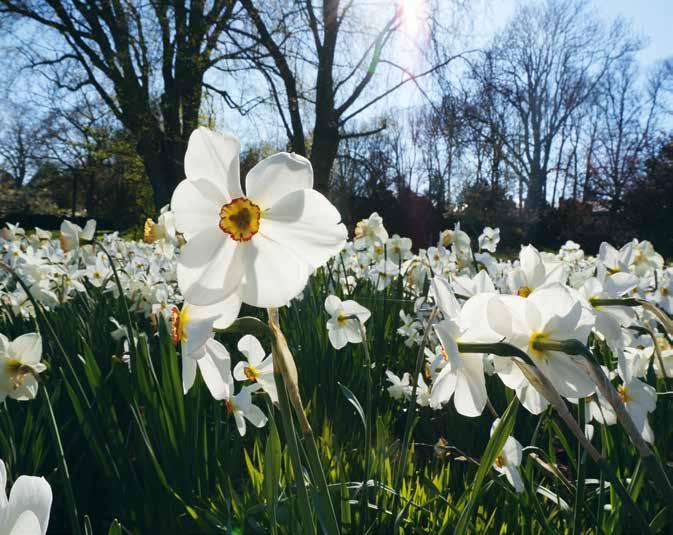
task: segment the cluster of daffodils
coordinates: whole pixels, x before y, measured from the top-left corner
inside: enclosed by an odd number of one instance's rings
[[[382,292],[391,284],[400,284],[413,307],[413,313],[401,311],[398,333],[409,347],[419,346],[425,336],[428,340],[423,371],[415,380],[409,371],[387,370],[388,392],[392,398],[409,400],[414,392],[417,405],[440,411],[451,403],[459,414],[470,417],[480,416],[488,405],[485,375],[497,375],[505,387],[513,390],[523,406],[533,414],[539,414],[549,406],[546,397],[532,384],[511,356],[502,357],[502,344],[524,356],[546,377],[558,394],[573,404],[584,398],[586,410],[586,434],[591,438],[594,425],[612,425],[618,422],[616,412],[587,370],[585,355],[577,355],[577,344],[610,355],[610,368],[603,367],[602,374],[611,382],[642,439],[650,443],[655,439],[647,416],[656,409],[657,392],[646,380],[650,372],[659,377],[673,377],[673,334],[665,317],[673,313],[673,267],[667,267],[650,242],[634,240],[620,249],[603,242],[597,257],[587,256],[577,243],[569,241],[555,254],[541,252],[530,245],[522,247],[517,260],[498,260],[494,255],[500,238],[498,229],[484,228],[473,251],[471,238],[457,226],[441,233],[437,246],[413,254],[399,236],[389,237],[378,214],[358,223],[354,238],[333,262],[331,272],[349,292],[360,284],[372,284]],[[330,297],[324,306],[333,317],[327,325],[334,348],[341,348],[355,331],[346,319],[364,315],[351,300],[345,313],[335,306],[336,298]],[[523,487],[515,468],[521,460],[521,446],[511,436],[494,468],[504,473],[519,492]],[[574,342],[573,351],[564,350],[563,342]],[[657,306],[664,315],[654,314],[649,304]],[[335,331],[345,333],[337,338]]]

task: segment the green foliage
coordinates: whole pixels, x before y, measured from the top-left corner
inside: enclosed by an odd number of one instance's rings
[[[452,405],[438,412],[423,407],[415,410],[411,448],[401,451],[407,403],[392,400],[385,390],[385,369],[398,373],[413,367],[418,347],[408,348],[396,332],[400,309],[410,312],[414,306],[397,283],[380,293],[364,281],[354,291],[338,286],[325,271],[312,279],[301,300],[282,310],[281,324],[297,363],[299,382],[341,533],[392,533],[485,532],[546,533],[580,531],[610,533],[628,532],[631,521],[618,497],[602,480],[599,468],[579,448],[571,433],[551,410],[536,418],[516,408],[496,377],[486,377],[491,402],[502,418],[498,429],[489,440],[490,414],[468,419],[455,413]],[[7,401],[0,406],[0,456],[7,464],[11,480],[19,474],[45,475],[54,489],[51,530],[72,533],[67,483],[71,484],[83,533],[304,533],[296,482],[315,472],[315,465],[304,464],[300,475],[295,470],[279,411],[267,402],[268,425],[260,430],[250,426],[242,439],[222,402],[214,401],[199,378],[188,395],[183,395],[180,362],[164,321],[155,326],[140,316],[133,316],[138,342],[127,365],[121,345],[110,337],[112,316],[127,324],[122,302],[91,287],[88,293],[45,315],[56,336],[41,317],[36,321],[15,317],[7,307],[0,318],[0,331],[11,337],[40,328],[44,339],[44,357],[49,366],[39,389],[48,391],[66,465],[60,461],[47,403]],[[593,443],[606,457],[655,533],[671,531],[670,506],[659,497],[621,427],[596,427]],[[324,298],[329,292],[355,299],[373,312],[366,326],[371,357],[373,394],[371,414],[366,415],[367,376],[362,344],[334,351],[327,337]],[[490,467],[510,432],[526,447],[521,469],[526,488],[520,495]],[[672,397],[662,396],[651,421],[657,437],[656,449],[670,457]],[[234,361],[240,357],[234,348],[241,333],[219,333],[218,338],[231,350]],[[317,487],[307,486],[315,524],[320,526]],[[364,465],[365,421],[371,421],[370,467]],[[395,469],[403,455],[408,459],[400,485],[395,487]],[[600,357],[606,364],[612,361],[606,346],[600,343]],[[298,433],[299,449],[308,452],[307,438]],[[366,516],[362,504],[363,484],[367,485]],[[659,391],[671,390],[661,379]],[[393,519],[396,499],[399,514]]]

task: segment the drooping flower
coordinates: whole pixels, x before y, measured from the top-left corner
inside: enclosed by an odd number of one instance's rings
[[[178,282],[185,299],[190,303],[203,306],[223,301],[234,294],[242,302],[259,307],[279,307],[285,305],[302,291],[312,271],[321,266],[342,248],[347,234],[337,210],[324,196],[313,189],[313,172],[309,161],[295,154],[279,153],[258,163],[246,176],[246,193],[241,188],[239,174],[239,141],[230,135],[219,135],[204,128],[192,132],[185,158],[186,179],[177,186],[171,202],[177,230],[183,233],[187,242],[178,259]]]
[[[268,419],[261,409],[252,403],[252,394],[260,388],[260,384],[256,384],[249,386],[244,386],[239,392],[226,400],[227,411],[233,415],[240,435],[243,436],[246,434],[246,420],[253,424],[254,426],[259,428],[264,426]],[[233,391],[233,382],[231,386]]]
[[[391,385],[387,387],[387,391],[392,398],[397,400],[407,398],[411,395],[412,387],[410,384],[410,374],[406,371],[401,378],[388,369],[385,372],[387,380]]]
[[[432,290],[437,304],[445,319],[434,325],[434,329],[441,343],[445,362],[440,372],[432,382],[430,404],[434,408],[438,408],[452,398],[457,411],[462,415],[472,417],[479,416],[483,411],[488,398],[484,375],[484,354],[461,354],[458,343],[489,343],[498,341],[501,337],[491,329],[483,319],[483,313],[490,299],[494,298],[495,294],[479,294],[469,299],[461,309],[447,281],[439,277],[435,277],[432,282]]]
[[[237,300],[231,299],[213,305],[201,307],[184,302],[181,309],[174,305],[171,310],[171,338],[174,345],[181,344],[182,355],[194,358],[201,354],[200,350],[208,339],[212,337],[214,328],[225,328],[235,320],[239,310],[239,304]]]
[[[46,369],[45,365],[40,362],[42,354],[42,340],[40,335],[36,333],[22,335],[10,342],[4,335],[0,334],[0,402],[7,396],[20,401],[34,399],[38,390],[38,375]]]
[[[194,383],[198,369],[207,387],[214,399],[219,400],[228,400],[233,394],[233,381],[231,371],[231,359],[229,353],[224,346],[211,337],[206,343],[202,345],[194,356],[181,355],[182,367],[183,391],[185,395],[190,390]]]
[[[249,381],[258,383],[264,391],[268,394],[274,403],[278,403],[278,398],[276,386],[274,379],[273,364],[272,356],[266,354],[261,344],[257,338],[251,335],[245,335],[238,342],[238,349],[242,353],[246,360],[237,363],[232,374],[237,381]]]
[[[344,347],[348,343],[362,343],[362,338],[359,322],[363,324],[368,320],[371,315],[370,311],[356,302],[352,300],[341,301],[337,296],[331,295],[326,298],[324,306],[330,318],[327,322],[328,337],[333,347],[338,350]]]
[[[518,493],[523,492],[524,488],[523,481],[519,469],[522,459],[522,453],[523,449],[520,443],[514,437],[510,436],[507,439],[503,448],[496,458],[493,467],[497,472],[504,474],[509,482]],[[492,435],[500,419],[496,419],[491,426],[490,434]]]
[[[388,233],[383,224],[383,220],[377,212],[373,212],[369,217],[358,222],[355,228],[355,237],[354,241],[356,248],[360,249],[382,245],[388,240]]]
[[[65,252],[76,250],[82,245],[93,240],[96,228],[96,220],[88,220],[83,230],[79,225],[77,225],[65,219],[60,226],[60,242],[62,250]]]
[[[23,475],[17,478],[11,489],[9,499],[6,494],[7,474],[4,462],[0,459],[0,535],[46,535],[49,522],[52,499],[52,490],[45,478]]]
[[[478,241],[480,250],[485,250],[494,253],[500,240],[500,229],[496,228],[494,229],[488,226],[483,229],[483,233],[479,236]]]

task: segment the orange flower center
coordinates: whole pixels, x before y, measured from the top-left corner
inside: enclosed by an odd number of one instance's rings
[[[259,230],[261,215],[261,208],[246,198],[241,197],[233,200],[221,208],[219,227],[233,239],[237,241],[249,241]]]
[[[623,402],[624,403],[628,403],[631,399],[631,397],[628,392],[628,389],[622,385],[618,385],[617,390]]]
[[[174,306],[171,312],[171,339],[173,344],[176,345],[182,341],[186,341],[187,337],[186,326],[189,321],[189,316],[186,307],[181,310]]]
[[[255,367],[245,367],[244,369],[244,373],[247,379],[251,381],[256,381],[257,377],[257,371]]]

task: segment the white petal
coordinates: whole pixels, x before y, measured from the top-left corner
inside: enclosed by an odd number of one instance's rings
[[[240,361],[235,365],[233,372],[233,377],[238,381],[247,381],[248,379],[245,373],[245,368],[248,367],[248,363],[245,361]]]
[[[241,437],[246,434],[246,424],[243,412],[236,410],[233,414],[238,431]]]
[[[219,214],[222,207],[226,202],[226,198],[208,182],[204,180],[191,181],[185,180],[178,184],[171,199],[171,208],[174,215],[176,229],[183,234],[188,241],[194,236],[204,230],[218,228],[220,218]]]
[[[243,265],[238,255],[240,254],[238,243],[227,236],[218,228],[202,231],[189,241],[182,250],[178,262],[177,269],[178,283],[181,291],[186,300],[197,305],[209,305],[222,301],[231,295],[241,283]]]
[[[256,367],[264,358],[266,354],[259,340],[254,336],[249,334],[242,337],[239,341],[237,346],[239,350],[247,359],[251,365]]]
[[[430,403],[433,408],[439,408],[444,403],[448,401],[454,393],[456,388],[457,378],[456,374],[452,371],[450,367],[445,366],[433,382],[431,390],[431,398]]]
[[[183,393],[186,394],[190,390],[194,383],[196,376],[197,369],[198,365],[196,360],[185,355],[182,355],[181,359],[182,361],[182,371]]]
[[[458,379],[456,385],[453,401],[458,413],[464,416],[473,417],[481,415],[486,404],[487,399],[487,395],[483,370],[483,364],[480,355],[470,355],[464,358],[466,362],[464,367],[457,372]]]
[[[37,516],[31,511],[27,510],[22,513],[19,516],[15,521],[13,525],[7,523],[8,532],[2,531],[8,535],[35,535],[42,532],[39,520]]]
[[[186,176],[190,180],[206,179],[222,192],[227,202],[243,196],[240,184],[240,176],[239,161],[240,143],[235,137],[229,134],[218,134],[201,126],[191,134],[185,156],[184,166]]]
[[[40,335],[36,333],[31,333],[19,336],[9,344],[9,354],[14,357],[19,359],[22,363],[29,364],[34,364],[40,361],[42,354],[42,340]]]
[[[325,300],[324,306],[327,313],[331,316],[336,316],[336,315],[340,309],[342,301],[337,296],[333,295],[329,295]]]
[[[270,207],[284,196],[294,191],[313,188],[313,172],[309,160],[297,154],[282,152],[273,155],[256,164],[250,171],[246,177],[246,196],[265,209]]]
[[[7,507],[8,511],[6,519],[8,521],[8,525],[12,525],[24,511],[28,510],[32,511],[38,520],[42,535],[46,534],[49,521],[52,498],[52,490],[48,482],[43,478],[23,475],[18,478],[11,489]]]
[[[344,347],[348,343],[348,339],[346,334],[342,328],[337,328],[328,331],[328,336],[330,341],[334,348],[338,350]]]
[[[7,503],[6,489],[7,477],[6,467],[4,461],[0,460],[0,509],[4,507]]]
[[[298,190],[285,196],[264,212],[260,225],[260,233],[287,247],[315,269],[321,266],[342,249],[347,238],[347,229],[340,221],[340,214],[332,204],[319,192],[312,190]]]
[[[230,359],[222,359],[214,356],[209,350],[210,345],[207,345],[205,355],[197,361],[198,366],[204,381],[214,399],[219,400],[229,399],[230,395],[229,385],[230,371]]]
[[[457,317],[460,312],[460,307],[450,286],[446,280],[440,277],[435,276],[432,281],[431,285],[437,304],[444,315],[445,319],[452,319]]]
[[[264,426],[268,419],[261,409],[255,405],[251,405],[248,409],[245,414],[246,418],[256,427],[260,428]]]
[[[267,308],[275,308],[287,305],[290,300],[298,295],[304,288],[307,282],[309,274],[308,266],[291,251],[279,244],[257,233],[249,242],[242,244],[240,248],[244,255],[245,274],[241,290],[242,301],[252,306]]]

